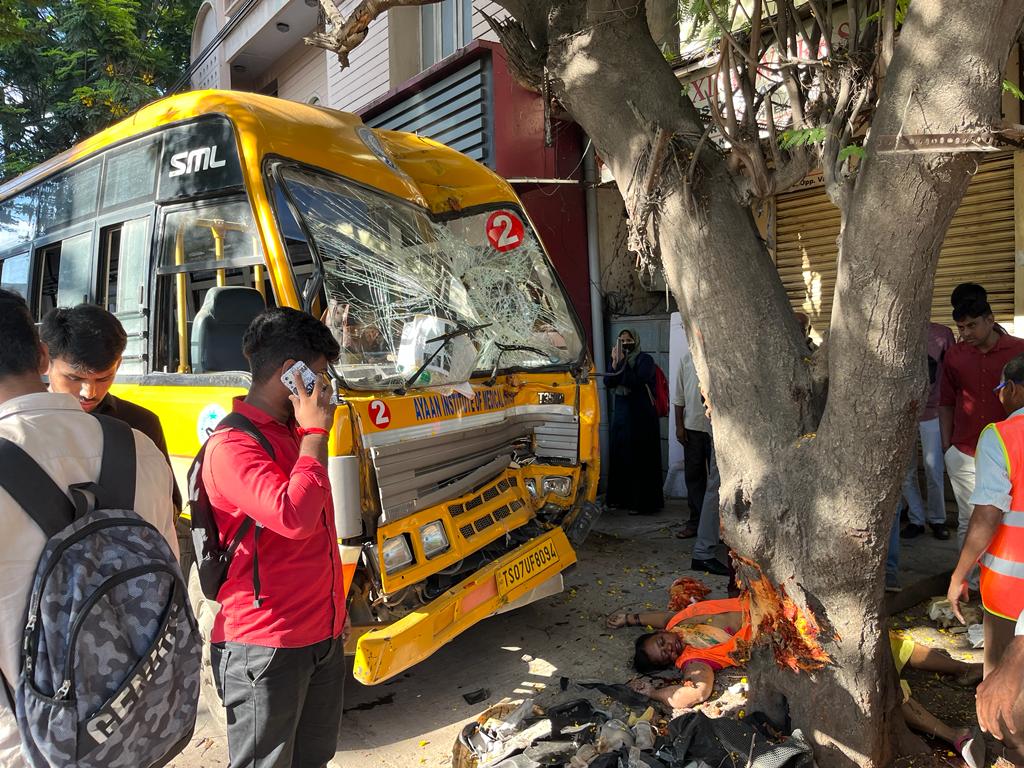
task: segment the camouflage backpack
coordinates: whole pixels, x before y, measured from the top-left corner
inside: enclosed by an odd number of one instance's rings
[[[188,743],[194,728],[198,704],[201,643],[179,565],[162,534],[134,511],[136,467],[135,440],[131,428],[116,419],[98,416],[104,437],[100,481],[70,487],[74,505],[43,469],[16,444],[0,439],[0,484],[46,534],[48,540],[36,568],[24,629],[19,676],[13,696],[24,756],[34,768],[153,768],[164,765]]]

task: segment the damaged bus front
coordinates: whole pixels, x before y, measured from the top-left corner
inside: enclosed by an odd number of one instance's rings
[[[323,301],[322,316],[343,347],[336,371],[342,397],[336,454],[329,462],[345,562],[356,566],[349,587],[349,608],[356,648],[355,677],[366,684],[379,683],[423,659],[479,620],[561,590],[561,572],[576,560],[574,549],[586,535],[598,510],[594,504],[598,475],[597,406],[580,325],[529,221],[506,184],[493,183],[493,203],[438,213],[341,177],[282,161],[271,172],[289,211],[307,237],[315,262],[312,285]],[[386,134],[375,148],[408,178],[402,151],[412,138]],[[435,158],[452,164],[452,183],[464,158],[434,144]]]
[[[261,216],[267,250],[282,249],[301,307],[321,318],[338,338],[342,355],[334,369],[339,401],[329,466],[351,623],[349,650],[355,652],[354,676],[366,685],[384,681],[422,660],[480,620],[562,589],[561,573],[576,560],[575,548],[583,541],[599,511],[595,501],[599,473],[598,404],[584,333],[547,256],[512,188],[490,170],[448,147],[411,134],[372,130],[351,115],[296,105],[270,110],[273,101],[247,95],[247,108],[260,110],[258,124],[235,122],[236,130],[259,131],[256,141],[242,143],[246,167],[260,170],[252,189],[257,208],[264,194],[269,216]]]
[[[330,442],[330,473],[352,623],[357,679],[378,683],[415,664],[481,619],[556,590],[596,514],[598,404],[582,332],[561,285],[515,194],[503,179],[456,151],[415,135],[370,130],[354,115],[244,92],[196,91],[165,98],[0,187],[0,283],[25,295],[37,321],[53,307],[90,300],[114,311],[129,333],[114,392],[159,414],[180,488],[199,448],[252,382],[241,346],[245,329],[266,306],[291,306],[324,319],[343,348],[334,376],[340,404]],[[220,606],[202,598],[195,578],[190,591],[205,637]],[[278,585],[263,583],[268,611]]]

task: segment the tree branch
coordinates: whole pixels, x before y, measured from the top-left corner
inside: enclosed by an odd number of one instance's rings
[[[739,43],[731,32],[728,25],[727,20],[722,19],[718,14],[713,2],[708,2],[706,6],[713,16],[722,34],[724,40],[744,58],[750,66],[757,67],[757,59],[751,58],[748,53]]]
[[[879,60],[879,76],[884,78],[893,56],[896,32],[896,0],[884,0],[884,8],[882,20],[882,48]]]
[[[505,49],[510,71],[516,81],[525,89],[541,94],[544,89],[544,67],[545,51],[538,49],[525,24],[515,17],[510,16],[502,20],[498,20],[481,10],[481,13]]]
[[[395,7],[418,6],[433,4],[439,0],[362,0],[345,20],[332,0],[320,0],[320,5],[327,17],[331,28],[331,32],[319,32],[303,39],[306,44],[332,51],[337,54],[340,66],[344,68],[349,66],[349,53],[367,37],[369,24],[382,14]]]

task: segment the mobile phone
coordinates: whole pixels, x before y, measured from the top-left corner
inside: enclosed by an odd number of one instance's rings
[[[312,395],[316,381],[316,376],[303,361],[296,361],[281,377],[281,382],[295,395],[299,394],[293,382],[293,377],[298,378],[300,376],[308,395]]]

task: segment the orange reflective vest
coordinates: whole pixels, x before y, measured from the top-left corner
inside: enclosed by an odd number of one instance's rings
[[[994,430],[1002,445],[1011,486],[1010,510],[1005,512],[1001,524],[987,549],[980,559],[980,587],[982,602],[986,610],[995,615],[1016,621],[1024,607],[1024,416],[1015,416],[985,428]]]
[[[752,634],[751,632],[748,597],[703,601],[691,605],[674,616],[666,625],[666,629],[670,630],[687,619],[704,616],[708,616],[731,612],[742,612],[743,620],[739,629],[729,640],[707,648],[698,648],[686,646],[675,662],[676,667],[681,669],[690,661],[710,661],[722,668],[738,666],[744,660],[736,658],[737,652],[742,650],[741,645],[749,643]]]

